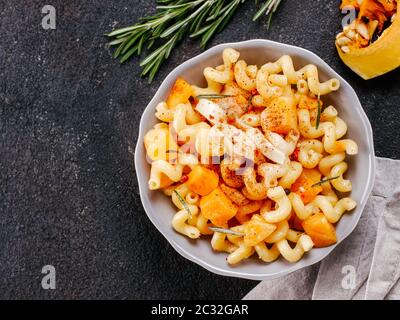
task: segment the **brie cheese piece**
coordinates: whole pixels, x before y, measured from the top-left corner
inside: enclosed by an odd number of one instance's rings
[[[197,111],[209,121],[210,123],[214,124],[221,123],[226,121],[226,114],[224,110],[217,104],[207,99],[200,99],[195,109]]]

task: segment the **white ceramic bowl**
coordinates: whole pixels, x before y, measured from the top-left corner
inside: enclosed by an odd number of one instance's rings
[[[356,227],[374,183],[375,169],[373,139],[371,126],[355,92],[347,82],[341,77],[327,64],[315,54],[302,48],[265,40],[252,40],[243,42],[223,44],[216,46],[185,62],[173,70],[165,79],[143,113],[140,124],[140,130],[135,152],[135,164],[138,180],[141,199],[145,210],[150,220],[175,249],[179,253],[186,258],[215,273],[226,276],[238,277],[256,280],[262,280],[276,278],[321,261],[325,257],[334,249],[336,245],[345,239],[352,231]],[[293,58],[296,68],[312,63],[318,66],[321,81],[334,77],[340,79],[341,85],[340,90],[327,96],[328,103],[332,103],[338,110],[340,115],[348,124],[348,136],[356,141],[359,147],[359,155],[348,157],[349,165],[348,175],[353,184],[352,198],[357,201],[358,205],[355,210],[344,215],[337,226],[338,243],[327,248],[315,248],[308,252],[298,263],[289,263],[282,258],[272,263],[265,263],[255,258],[249,259],[235,266],[228,265],[226,261],[227,254],[213,251],[208,237],[195,240],[191,240],[179,234],[172,229],[171,222],[173,215],[176,211],[169,198],[165,196],[160,192],[149,190],[148,185],[150,166],[146,160],[145,151],[143,140],[145,134],[157,121],[154,114],[156,105],[161,101],[165,100],[175,80],[180,76],[192,84],[205,85],[203,77],[203,69],[208,66],[215,66],[222,63],[221,56],[223,49],[230,47],[240,51],[241,57],[249,63],[261,65],[269,61],[274,61],[284,54],[288,54]]]

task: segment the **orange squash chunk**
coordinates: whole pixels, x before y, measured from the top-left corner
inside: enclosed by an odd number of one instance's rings
[[[205,196],[218,187],[219,177],[217,173],[212,170],[206,168],[198,165],[193,168],[193,170],[189,173],[188,178],[187,185],[190,190],[202,196]]]
[[[160,186],[160,188],[165,188],[173,184],[175,182],[173,181],[167,176],[163,173],[161,173]]]
[[[274,98],[271,102],[265,109],[262,113],[261,117],[262,121],[261,122],[262,128],[264,132],[268,131],[272,131],[281,134],[286,134],[292,129],[297,130],[297,118],[296,105],[288,105],[284,99],[278,98]]]
[[[262,241],[275,231],[277,225],[267,223],[260,215],[257,214],[252,216],[251,220],[246,224],[245,229],[244,243],[249,246],[254,246]]]
[[[297,193],[301,198],[305,204],[309,203],[322,191],[322,187],[319,185],[314,187],[313,185],[321,180],[321,173],[316,169],[303,169],[302,173],[292,186],[290,191]]]
[[[307,110],[313,109],[317,109],[318,107],[318,100],[317,98],[313,98],[306,95],[302,95],[300,98],[298,105],[299,108],[304,109],[309,109]],[[322,108],[322,101],[320,101],[320,104]]]
[[[228,221],[236,215],[238,208],[222,191],[220,188],[217,188],[207,195],[202,197],[200,201],[200,208],[203,215],[208,219],[215,225],[219,227],[225,227]]]
[[[178,78],[174,84],[168,97],[166,102],[169,108],[173,108],[177,106],[179,104],[183,104],[188,102],[190,97],[194,95],[194,91],[191,85],[183,79],[182,78]]]
[[[324,247],[329,246],[337,242],[337,237],[335,228],[326,218],[322,212],[317,214],[313,215],[303,221],[302,225],[305,231],[311,238],[314,243],[315,247]]]

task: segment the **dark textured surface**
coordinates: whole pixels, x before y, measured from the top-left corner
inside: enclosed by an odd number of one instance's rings
[[[178,64],[200,52],[195,41],[186,41],[165,65],[152,85],[138,77],[140,72],[136,60],[122,66],[112,59],[102,34],[116,25],[122,26],[153,10],[154,1],[76,1],[0,0],[0,151],[0,298],[211,298],[241,298],[256,282],[216,276],[179,256],[149,222],[141,206],[133,164],[133,154],[141,113],[166,74]],[[304,1],[286,0],[276,15],[269,33],[258,23],[250,23],[254,10],[253,1],[249,0],[239,11],[230,26],[213,40],[213,44],[257,38],[265,38],[304,47],[317,53],[353,85],[373,125],[377,155],[400,159],[399,139],[400,69],[374,81],[365,82],[349,71],[339,60],[333,46],[333,39],[339,27],[338,1]],[[57,289],[50,292],[41,288],[41,268],[47,264],[55,265],[57,272]],[[41,29],[41,7],[50,3],[57,8],[57,30]]]

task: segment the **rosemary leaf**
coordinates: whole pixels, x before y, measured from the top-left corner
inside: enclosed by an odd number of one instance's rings
[[[253,21],[255,21],[261,17],[268,9],[271,4],[271,2],[274,0],[269,0],[265,2],[253,17]]]
[[[143,36],[146,31],[147,30],[142,30],[137,33],[138,34],[133,34],[133,35],[128,42],[124,45],[124,49],[122,50],[121,54],[124,54],[129,48],[133,46],[136,41],[141,37]]]
[[[165,59],[164,57],[160,57],[156,63],[153,67],[150,73],[149,72],[149,77],[148,82],[150,83],[152,82],[162,63]]]
[[[189,32],[191,34],[196,33],[200,28],[203,23],[203,22],[206,17],[210,12],[211,9],[212,11],[212,6],[211,6],[205,10],[196,17],[191,24]]]
[[[141,37],[138,44],[138,49],[137,49],[139,56],[142,53],[143,45],[145,41],[146,41],[148,36],[145,35]]]
[[[201,98],[208,99],[217,99],[221,98],[232,97],[232,95],[215,94],[202,94],[204,95],[199,95],[194,98],[199,99],[203,99]]]
[[[237,236],[244,236],[244,234],[230,229],[225,228],[213,227],[208,227],[208,229],[214,232],[225,233],[225,234],[229,234]]]
[[[267,25],[267,31],[269,29],[271,24],[273,14],[272,16],[272,14],[268,14],[268,17],[266,27]]]
[[[320,98],[320,93],[318,96],[318,108],[317,112],[316,127],[314,128],[318,129],[320,124],[322,107],[321,105]]]
[[[327,178],[320,181],[312,185],[311,187],[314,187],[319,186],[329,181],[331,181],[339,178],[341,176],[334,176],[336,177]]]
[[[160,47],[151,54],[146,57],[140,64],[140,66],[144,67],[145,66],[162,54],[165,52],[165,48],[168,47],[169,44],[172,43],[172,39],[167,42],[167,43]]]
[[[109,42],[108,44],[109,46],[113,46],[125,41],[127,39],[121,38],[117,39],[114,40]]]
[[[112,37],[125,33],[129,31],[132,31],[141,27],[141,25],[135,25],[133,26],[132,26],[115,30],[107,34],[105,36]]]
[[[216,19],[220,13],[222,8],[223,8],[224,2],[225,1],[219,1],[218,4],[213,7],[210,13],[210,14],[206,20],[206,21],[210,21]]]
[[[191,217],[192,214],[186,202],[183,198],[178,191],[174,190],[173,192],[175,193],[178,199],[184,208],[188,213]]]
[[[128,59],[134,54],[136,53],[137,49],[137,47],[134,47],[129,50],[129,51],[124,54],[120,60],[120,63],[123,63]]]

